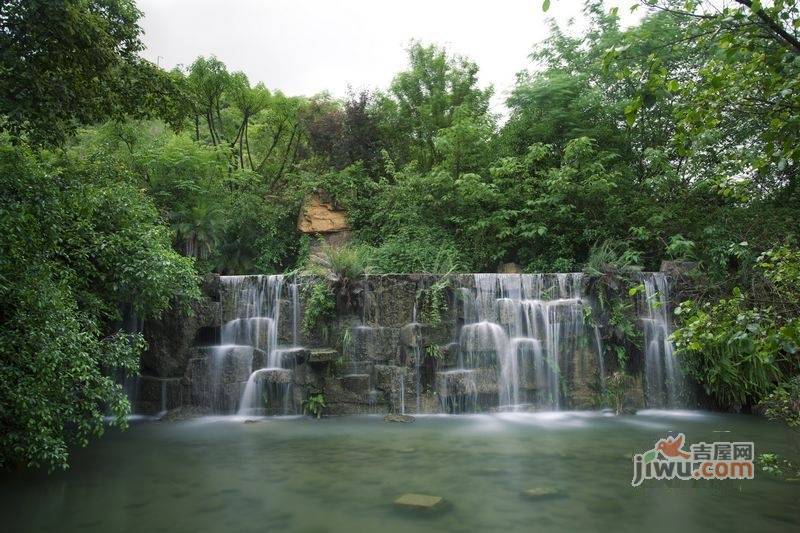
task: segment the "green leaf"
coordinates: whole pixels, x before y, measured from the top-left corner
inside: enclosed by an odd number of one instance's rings
[[[551,0],[544,0],[542,5],[542,9],[545,13],[546,12],[549,10],[551,2],[549,1]]]

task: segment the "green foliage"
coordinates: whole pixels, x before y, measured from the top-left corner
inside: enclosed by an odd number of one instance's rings
[[[791,427],[800,427],[800,377],[796,376],[794,378],[779,386],[762,400],[759,405],[764,411],[765,416],[771,420],[782,422]]]
[[[756,260],[757,266],[770,286],[771,290],[781,295],[788,306],[800,306],[800,249],[793,249],[787,246],[780,246],[763,252]],[[800,342],[795,342],[795,346],[800,347]]]
[[[311,283],[304,286],[305,295],[304,300],[306,305],[302,325],[303,331],[307,333],[313,331],[317,326],[333,317],[336,305],[334,294],[326,283],[320,280],[315,280]]]
[[[446,273],[460,268],[463,263],[457,246],[445,232],[433,230],[423,227],[411,227],[400,230],[397,234],[386,237],[380,245],[369,251],[369,263],[374,271],[385,273],[420,272],[429,273]]]
[[[681,234],[670,236],[666,249],[666,255],[672,259],[690,259],[694,257],[695,251],[695,244],[694,242],[683,237]]]
[[[448,272],[429,287],[422,291],[419,296],[418,300],[420,307],[420,319],[425,324],[435,327],[441,324],[444,316],[448,308],[445,293],[446,289],[450,286],[451,282]]]
[[[330,246],[326,244],[322,246],[319,252],[311,256],[310,272],[322,276],[332,283],[349,284],[361,277],[369,270],[367,265],[368,257],[368,250],[364,247],[348,245],[342,246]]]
[[[786,459],[775,453],[762,453],[757,456],[756,463],[760,466],[762,471],[768,474],[778,477],[784,477],[795,481],[800,474],[800,467],[791,461]]]
[[[437,361],[441,361],[444,359],[445,355],[444,351],[441,346],[437,345],[428,345],[426,348],[426,356]]]
[[[730,299],[722,299],[713,304],[697,305],[691,302],[683,302],[674,312],[681,317],[681,327],[673,333],[673,337],[678,354],[687,373],[703,385],[707,393],[711,395],[723,406],[740,406],[758,402],[785,377],[781,369],[782,356],[774,317],[758,310],[746,308],[745,296],[737,288]]]
[[[752,294],[748,296],[737,288],[733,289],[731,297],[701,304],[690,301],[682,303],[674,312],[681,318],[680,327],[673,335],[678,353],[682,358],[688,371],[723,406],[753,405],[763,400],[770,402],[774,409],[780,409],[780,401],[792,396],[783,380],[796,374],[796,355],[800,346],[800,320],[797,313],[800,308],[800,253],[786,246],[780,246],[763,252],[757,259],[754,271]]]
[[[303,401],[303,410],[304,414],[309,414],[318,419],[321,418],[324,408],[327,407],[323,393],[316,393],[311,395]]]
[[[592,247],[590,254],[584,266],[584,272],[591,276],[602,277],[608,280],[615,279],[619,279],[641,269],[638,265],[640,261],[640,254],[627,248],[622,248],[608,240]]]
[[[435,46],[425,46],[415,41],[408,50],[410,68],[396,75],[390,86],[389,94],[381,96],[378,103],[382,131],[392,151],[398,154],[401,164],[416,161],[423,170],[427,171],[443,161],[445,153],[450,153],[450,164],[467,170],[471,164],[465,163],[460,167],[462,161],[472,161],[470,152],[475,149],[475,141],[485,134],[474,131],[475,127],[484,132],[492,127],[487,112],[492,89],[480,90],[477,85],[478,68],[476,64],[461,56],[449,56],[446,51]],[[453,127],[461,131],[446,131]]]
[[[141,318],[157,317],[177,297],[186,300],[199,296],[192,260],[181,256],[171,249],[169,231],[160,224],[152,201],[113,169],[61,157],[40,157],[23,148],[13,148],[4,143],[0,147],[0,191],[4,200],[0,215],[0,316],[4,317],[0,338],[0,401],[4,407],[0,416],[0,467],[21,463],[30,466],[67,467],[68,444],[86,445],[89,438],[103,433],[103,416],[108,408],[116,423],[123,426],[130,407],[122,389],[108,374],[117,369],[132,374],[138,372],[138,359],[145,346],[141,336],[122,333],[113,325],[121,320],[120,309],[129,303]]]
[[[113,117],[157,115],[178,122],[184,104],[171,76],[137,56],[144,47],[139,39],[141,30],[137,23],[140,13],[131,0],[12,0],[3,2],[1,18],[3,30],[0,34],[0,117],[0,130],[9,132],[16,138],[25,138],[34,145],[62,144],[79,123],[89,123]]]

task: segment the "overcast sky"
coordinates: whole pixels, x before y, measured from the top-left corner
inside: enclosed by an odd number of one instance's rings
[[[225,63],[231,71],[244,71],[252,83],[263,82],[270,90],[279,89],[289,95],[312,95],[326,90],[336,96],[345,96],[348,88],[386,88],[395,74],[406,66],[406,47],[412,39],[444,45],[450,51],[468,56],[479,64],[481,85],[493,84],[495,88],[494,108],[499,111],[517,72],[530,66],[528,56],[535,44],[546,37],[549,16],[565,25],[573,17],[577,25],[581,25],[583,0],[554,0],[547,14],[542,12],[540,0],[265,0],[136,0],[144,15],[141,25],[144,31],[145,57],[167,68],[189,64],[199,55],[214,55]],[[628,8],[635,0],[606,0],[608,6],[619,6],[624,23],[635,21]]]

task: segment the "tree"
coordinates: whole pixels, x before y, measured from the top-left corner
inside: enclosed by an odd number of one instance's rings
[[[395,153],[400,154],[399,163],[417,161],[423,170],[429,170],[443,158],[436,148],[435,139],[440,130],[450,127],[458,114],[463,117],[485,118],[493,88],[479,89],[477,77],[478,69],[476,64],[460,56],[450,57],[445,50],[432,45],[426,46],[413,42],[408,51],[410,66],[409,70],[397,74],[390,87],[388,95],[382,95],[379,102],[384,137],[390,142]]]
[[[0,146],[0,191],[4,200],[0,220],[0,340],[0,467],[16,465],[66,467],[69,444],[85,445],[90,437],[102,434],[107,411],[123,427],[130,407],[123,389],[111,377],[116,369],[131,374],[138,373],[139,355],[145,346],[142,336],[120,331],[121,309],[130,304],[139,317],[156,317],[177,298],[186,300],[199,296],[192,261],[172,251],[169,231],[159,224],[157,211],[145,194],[122,174],[118,176],[101,162],[89,163],[58,157],[45,164],[26,148],[11,147],[6,140]]]
[[[10,132],[13,139],[25,139],[36,145],[62,144],[80,123],[91,123],[112,117],[121,118],[127,115],[148,116],[162,113],[176,119],[180,97],[175,91],[170,76],[137,56],[142,47],[139,37],[141,31],[137,23],[140,14],[132,0],[67,0],[60,2],[45,0],[8,0],[0,4],[0,114],[0,130]]]
[[[739,0],[716,11],[702,2],[652,1],[644,2],[653,10],[667,15],[684,29],[665,43],[676,47],[680,43],[705,52],[704,62],[679,77],[668,75],[659,57],[651,55],[646,63],[647,70],[654,73],[640,90],[639,104],[630,110],[635,114],[650,93],[667,91],[676,97],[675,114],[678,126],[673,139],[683,156],[705,157],[706,174],[715,181],[719,192],[728,196],[764,197],[782,189],[784,199],[791,197],[797,186],[798,136],[800,129],[800,93],[797,89],[800,75],[800,44],[797,33],[800,22],[800,7],[796,2],[777,0],[768,6],[760,1]]]
[[[199,56],[189,68],[189,73],[187,77],[187,84],[194,96],[195,120],[196,125],[200,116],[205,119],[212,144],[216,145],[222,143],[223,127],[221,113],[221,101],[224,91],[228,88],[230,81],[230,76],[225,65],[214,57],[208,59]],[[199,127],[196,126],[198,138],[199,141]]]

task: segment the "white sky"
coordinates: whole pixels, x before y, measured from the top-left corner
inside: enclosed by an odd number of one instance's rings
[[[271,90],[279,89],[289,95],[312,95],[326,90],[335,96],[346,96],[348,84],[355,89],[386,89],[395,73],[406,67],[406,47],[412,39],[443,45],[451,52],[468,56],[480,66],[480,84],[495,86],[493,106],[499,112],[518,71],[531,66],[527,57],[535,44],[547,36],[547,18],[552,17],[564,24],[574,16],[577,27],[581,26],[583,0],[553,0],[549,12],[543,14],[540,0],[298,0],[136,0],[144,15],[141,24],[144,31],[145,57],[167,68],[189,64],[199,55],[214,55],[225,63],[230,71],[244,71],[253,84],[261,81]],[[643,8],[631,15],[628,8],[636,0],[606,0],[607,7],[618,6],[623,23],[632,23],[642,15]]]

